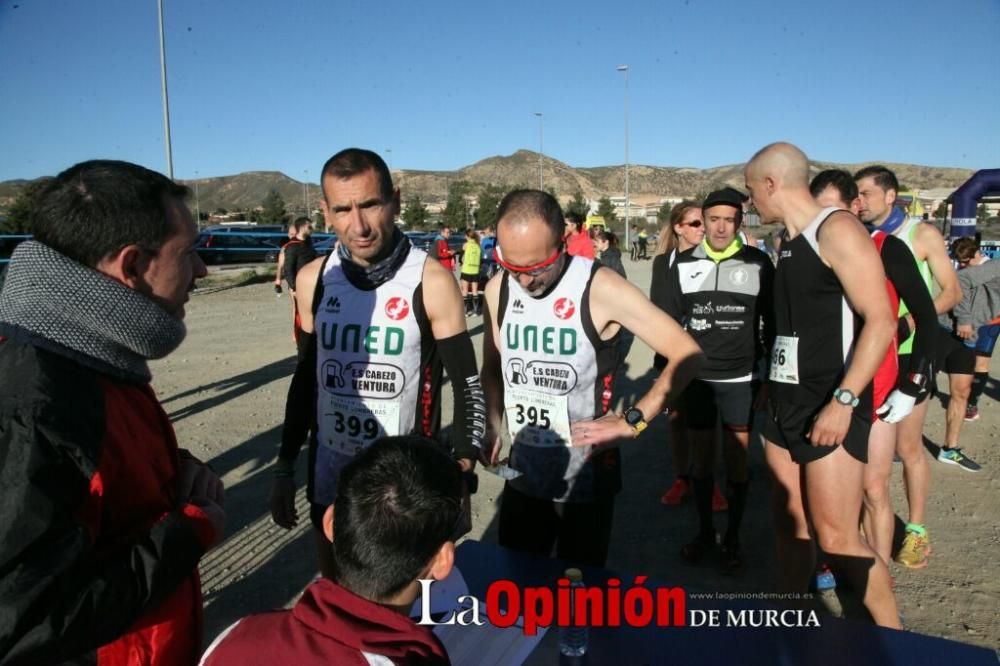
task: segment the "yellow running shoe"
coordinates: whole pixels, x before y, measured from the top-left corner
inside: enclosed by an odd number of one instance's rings
[[[920,535],[913,531],[907,529],[902,546],[895,559],[896,562],[909,568],[917,569],[926,567],[928,563],[928,557],[932,554],[932,550],[929,540],[929,533],[925,530],[924,534]]]

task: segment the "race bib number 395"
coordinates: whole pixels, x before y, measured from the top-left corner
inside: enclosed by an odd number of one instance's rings
[[[791,384],[799,384],[798,354],[798,338],[791,336],[777,336],[772,351],[769,378],[772,381]]]
[[[512,442],[538,447],[571,446],[571,439],[567,397],[545,394],[525,389],[507,387],[504,396],[508,428]]]
[[[355,455],[378,439],[399,434],[400,404],[396,401],[372,399],[363,399],[339,396],[328,396],[327,404],[323,414],[326,435],[323,444],[347,455]]]

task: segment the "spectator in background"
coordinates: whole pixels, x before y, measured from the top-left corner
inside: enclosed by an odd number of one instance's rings
[[[465,233],[466,237],[466,242],[463,248],[461,269],[460,273],[461,277],[460,284],[463,298],[465,302],[465,317],[481,315],[481,306],[479,294],[479,288],[481,256],[481,249],[478,234],[474,229],[467,229]]]
[[[594,242],[594,247],[599,256],[600,263],[616,272],[623,278],[628,279],[622,260],[617,237],[613,232],[605,230],[596,231]],[[624,364],[634,341],[634,334],[623,328],[620,333],[619,340],[619,355],[620,359]]]
[[[290,224],[286,229],[287,239],[278,255],[274,284],[275,292],[280,296],[282,289],[281,283],[284,276],[285,252],[285,244],[295,238],[296,234],[294,226]]]
[[[324,513],[322,522],[325,535],[332,543],[333,573],[312,583],[292,609],[267,612],[246,617],[227,629],[208,649],[202,661],[203,666],[295,664],[303,666],[334,664],[449,664],[444,647],[429,627],[418,625],[407,616],[420,591],[419,579],[444,580],[453,568],[455,528],[462,513],[462,474],[436,442],[417,436],[387,437],[368,447],[343,468],[334,503]]]
[[[456,252],[451,249],[448,242],[451,232],[449,227],[443,226],[440,231],[439,235],[435,238],[435,255],[445,268],[454,273],[456,262]]]
[[[197,569],[200,558],[223,537],[223,484],[209,467],[179,448],[170,422],[150,385],[149,359],[164,358],[185,339],[184,307],[195,280],[207,273],[195,249],[199,232],[184,201],[188,189],[155,172],[127,162],[101,160],[80,163],[59,174],[42,190],[31,222],[35,237],[16,248],[0,297],[0,543],[0,662],[24,664],[81,663],[138,666],[188,666],[197,663],[202,641],[202,599]]]
[[[496,239],[493,226],[487,226],[481,234],[480,246],[481,250],[481,270],[482,280],[485,281],[492,277],[497,270],[497,265],[495,259],[494,252],[496,244]]]
[[[293,312],[293,339],[297,345],[301,337],[301,321],[294,296],[296,287],[295,279],[299,270],[317,257],[311,238],[312,228],[311,220],[307,217],[299,217],[290,224],[290,229],[294,231],[294,235],[281,251],[284,258],[284,276],[292,296],[291,300]]]
[[[1000,261],[992,261],[980,251],[979,244],[974,238],[964,237],[956,240],[952,246],[952,253],[959,266],[958,277],[963,296],[962,301],[954,307],[953,312],[956,322],[956,333],[975,353],[975,372],[964,421],[974,421],[979,419],[978,401],[982,394],[987,380],[991,359],[1000,331]]]
[[[571,211],[564,216],[565,226],[565,234],[564,239],[567,253],[572,256],[579,256],[591,259],[595,259],[594,246],[589,235],[584,228],[585,218],[582,214],[576,211]]]
[[[637,235],[638,251],[638,259],[648,259],[648,236],[644,228],[639,230]]]

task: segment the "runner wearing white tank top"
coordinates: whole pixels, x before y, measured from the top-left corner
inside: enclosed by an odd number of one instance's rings
[[[556,557],[601,566],[607,557],[615,496],[622,485],[618,446],[622,439],[635,438],[662,409],[668,398],[675,398],[700,368],[701,352],[690,337],[631,284],[611,270],[566,253],[562,244],[563,214],[552,195],[534,190],[518,190],[508,195],[498,208],[497,262],[505,270],[487,283],[483,367],[483,383],[487,404],[486,462],[496,463],[500,456],[500,441],[505,419],[507,434],[514,445],[509,465],[520,475],[505,485],[499,517],[500,545],[548,556],[555,546]],[[669,359],[668,368],[645,395],[621,414],[610,411],[614,404],[614,376],[619,367],[616,340],[623,326]]]

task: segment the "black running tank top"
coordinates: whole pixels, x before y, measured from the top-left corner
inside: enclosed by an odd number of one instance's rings
[[[820,228],[830,215],[842,209],[826,208],[796,237],[782,241],[774,282],[775,327],[778,338],[772,356],[770,392],[776,402],[819,406],[831,399],[833,392],[843,380],[862,321],[849,306],[842,285],[834,272],[820,258],[817,237]],[[871,387],[867,386],[860,396],[859,413],[868,413],[871,409]],[[789,362],[796,361],[796,367],[781,373],[775,373],[775,366],[782,361]],[[785,381],[775,381],[776,374]]]

